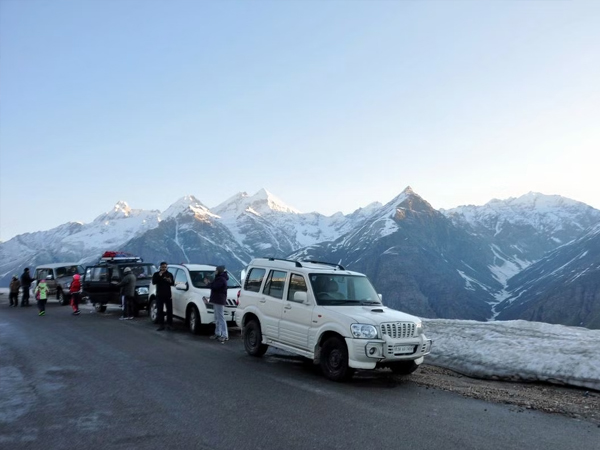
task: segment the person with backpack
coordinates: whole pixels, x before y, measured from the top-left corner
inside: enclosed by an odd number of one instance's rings
[[[73,281],[71,282],[69,290],[71,295],[71,304],[73,311],[72,315],[80,315],[79,305],[80,301],[81,293],[81,288],[80,275],[76,273],[73,277]]]
[[[37,303],[39,311],[39,316],[45,316],[45,307],[47,299],[48,293],[48,288],[46,282],[46,280],[42,278],[36,287],[35,292],[35,296],[37,300]]]

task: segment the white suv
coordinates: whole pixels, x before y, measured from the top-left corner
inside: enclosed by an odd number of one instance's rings
[[[341,265],[311,261],[294,261],[271,258],[253,259],[247,268],[239,298],[236,322],[241,329],[246,352],[253,356],[262,356],[270,345],[305,357],[320,365],[325,376],[333,381],[342,381],[351,378],[355,369],[374,369],[378,367],[389,367],[394,373],[409,374],[417,369],[431,349],[432,341],[423,334],[422,323],[419,318],[383,306],[379,296],[366,276],[360,273],[345,270]]]
[[[171,287],[173,306],[173,316],[185,321],[192,333],[199,334],[205,326],[214,322],[214,316],[213,305],[202,300],[210,297],[210,289],[206,287],[204,279],[213,280],[217,266],[200,264],[170,264],[167,270],[173,274],[175,285]],[[240,286],[239,282],[228,272],[229,279],[228,284],[227,304],[224,309],[225,321],[234,322],[237,305],[237,296]],[[156,324],[157,314],[156,285],[150,284],[149,301],[149,314],[152,321]]]

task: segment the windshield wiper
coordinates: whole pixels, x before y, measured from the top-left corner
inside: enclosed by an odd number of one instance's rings
[[[380,302],[376,301],[361,301],[360,304],[363,305],[383,305]]]

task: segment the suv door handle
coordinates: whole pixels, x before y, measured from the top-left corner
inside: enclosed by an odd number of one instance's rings
[[[288,304],[289,305],[284,306],[284,308],[290,310],[288,309],[292,309],[292,306]]]
[[[266,303],[266,299],[264,298],[262,298],[258,301],[261,303]]]

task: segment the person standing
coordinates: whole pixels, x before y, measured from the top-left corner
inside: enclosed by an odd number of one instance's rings
[[[204,281],[211,290],[209,301],[213,306],[215,321],[215,334],[210,338],[219,340],[219,342],[224,343],[228,340],[228,330],[224,315],[224,306],[226,305],[227,293],[227,283],[229,278],[225,266],[221,265],[216,267],[215,277],[212,282],[206,277]]]
[[[46,280],[42,278],[36,287],[35,291],[35,295],[37,302],[39,312],[38,316],[45,316],[45,307],[47,299],[48,293],[48,288],[46,282]]]
[[[14,275],[10,283],[9,288],[10,289],[9,293],[9,297],[10,307],[17,307],[18,305],[18,299],[19,289],[21,285],[17,275]]]
[[[30,290],[33,280],[29,272],[29,268],[25,268],[23,273],[21,276],[21,282],[22,292],[21,307],[26,307],[30,306],[29,304]]]
[[[122,287],[122,294],[125,298],[125,302],[122,316],[119,320],[133,320],[134,316],[135,300],[135,294],[136,276],[132,272],[131,267],[127,267],[123,271],[124,275],[123,279],[119,282],[114,282],[118,287]]]
[[[153,274],[152,283],[156,285],[157,307],[157,323],[160,325],[157,331],[161,331],[165,330],[164,309],[166,305],[167,312],[167,329],[172,330],[173,314],[173,306],[172,301],[171,286],[174,286],[174,277],[167,269],[167,262],[162,261],[160,264],[159,271]]]
[[[80,275],[76,273],[73,277],[73,281],[71,282],[69,290],[71,295],[71,304],[73,311],[73,315],[80,315],[79,307],[81,292],[81,288]]]

